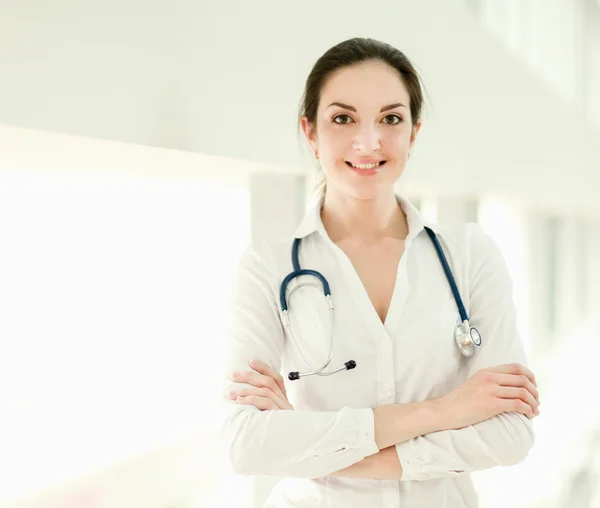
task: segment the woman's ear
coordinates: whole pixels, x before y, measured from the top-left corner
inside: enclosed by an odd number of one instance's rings
[[[412,149],[419,131],[422,125],[422,121],[423,120],[419,119],[416,124],[412,127],[411,132],[411,134],[409,146],[409,154]]]
[[[301,126],[308,144],[309,144],[311,150],[318,160],[318,150],[316,134],[315,129],[312,124],[309,123],[307,118],[304,115],[301,119]]]

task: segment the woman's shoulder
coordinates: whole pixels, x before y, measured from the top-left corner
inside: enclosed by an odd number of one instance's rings
[[[442,225],[436,224],[433,229],[439,237],[449,244],[465,247],[469,246],[477,248],[484,246],[490,247],[494,242],[479,223],[473,222],[465,222],[449,225]]]
[[[453,257],[460,258],[468,265],[479,264],[487,260],[494,259],[497,263],[502,257],[500,250],[494,239],[487,233],[479,223],[473,222],[466,222],[452,225],[436,226],[435,231],[437,235],[448,248]]]
[[[293,240],[293,235],[276,240],[252,240],[247,242],[242,250],[238,263],[239,266],[252,267],[257,270],[273,275],[277,274],[286,263],[291,266],[291,255]]]

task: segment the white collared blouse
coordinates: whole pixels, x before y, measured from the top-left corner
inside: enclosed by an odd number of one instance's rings
[[[528,365],[517,329],[511,282],[500,250],[476,223],[444,228],[426,222],[411,202],[397,195],[398,202],[406,214],[409,228],[387,317],[381,321],[348,256],[330,240],[321,220],[321,200],[306,216],[293,237],[302,239],[299,253],[300,267],[320,271],[329,281],[334,311],[333,359],[327,370],[335,369],[354,359],[357,368],[330,376],[308,376],[292,382],[286,378],[290,371],[306,371],[284,328],[279,299],[280,282],[292,271],[291,252],[292,236],[279,242],[250,242],[239,263],[231,290],[230,317],[227,326],[227,360],[224,365],[222,440],[234,470],[240,474],[285,476],[272,492],[266,507],[411,507],[477,507],[478,501],[469,472],[522,462],[535,442],[531,421],[519,413],[505,413],[467,428],[432,433],[395,445],[403,469],[402,480],[359,479],[327,476],[379,451],[374,439],[373,407],[391,404],[414,403],[448,394],[481,368],[514,362]],[[302,287],[289,298],[291,324],[304,355],[314,369],[322,366],[329,354],[330,311],[319,287]],[[296,411],[264,411],[229,400],[226,394],[237,384],[230,379],[231,372],[248,370],[251,357],[265,362],[283,375],[289,400]],[[431,240],[424,229],[426,225],[434,230],[444,250],[472,323],[482,334],[483,343],[469,359],[460,353],[454,341],[454,330],[460,319],[456,303]],[[288,294],[298,283],[319,281],[303,275],[290,283]]]

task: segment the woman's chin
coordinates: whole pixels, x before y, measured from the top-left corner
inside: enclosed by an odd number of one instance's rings
[[[380,183],[369,185],[365,184],[357,185],[348,185],[346,188],[346,194],[354,198],[363,200],[374,199],[386,194],[393,192],[393,185]]]

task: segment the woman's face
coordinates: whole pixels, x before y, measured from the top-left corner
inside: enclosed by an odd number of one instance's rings
[[[328,193],[333,192],[361,199],[369,199],[391,192],[394,184],[405,168],[410,151],[420,127],[420,120],[413,128],[410,112],[409,94],[398,72],[387,64],[379,61],[369,61],[350,67],[342,68],[330,77],[323,88],[317,113],[316,130],[307,123],[306,118],[302,118],[302,128],[313,151],[317,153],[327,181]],[[371,164],[377,164],[355,168],[351,164]]]

